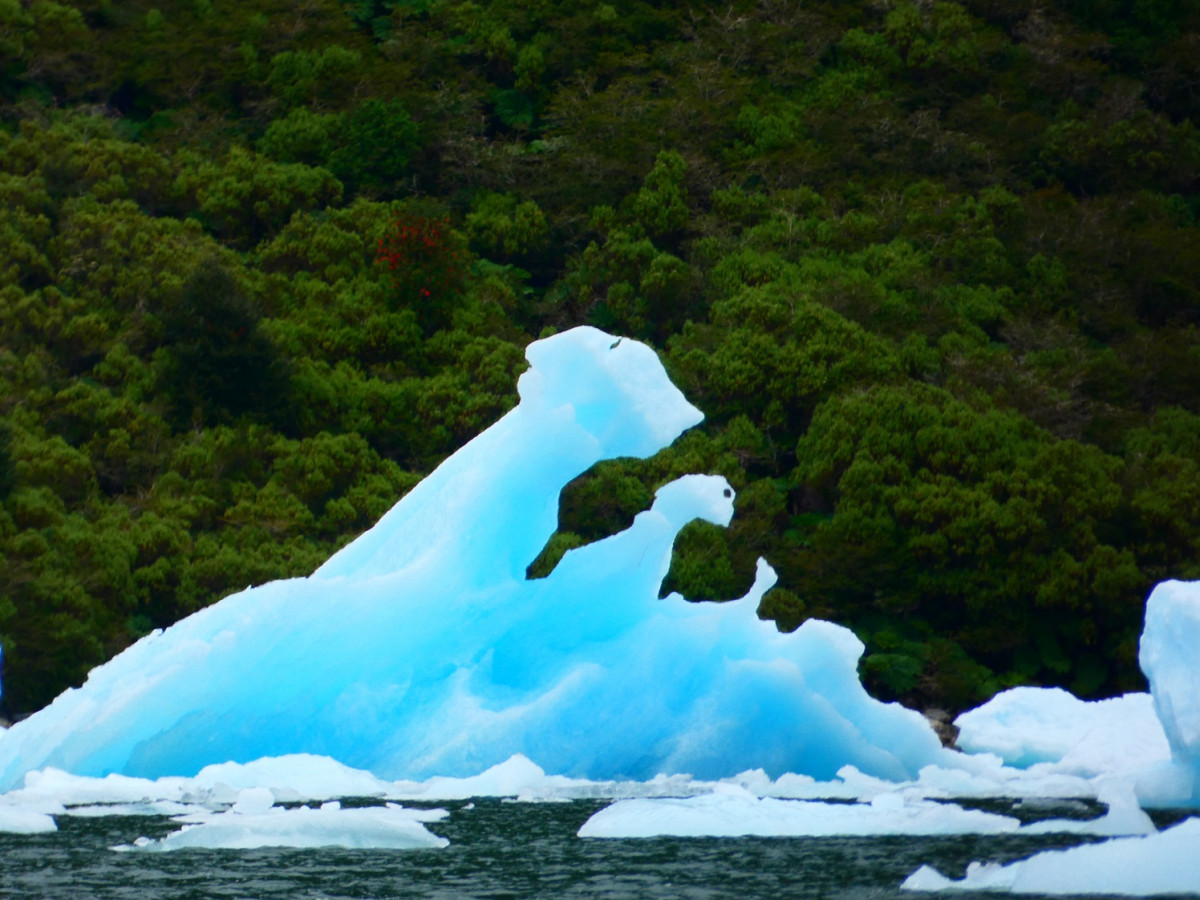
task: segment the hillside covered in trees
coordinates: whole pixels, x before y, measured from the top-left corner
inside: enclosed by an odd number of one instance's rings
[[[868,645],[862,673],[878,696],[961,710],[1012,684],[1064,685],[1088,697],[1143,687],[1135,657],[1145,595],[1157,580],[1200,577],[1200,10],[1187,0],[732,0],[661,3],[644,0],[193,0],[189,2],[0,0],[0,639],[6,714],[34,711],[131,641],[249,584],[308,572],[513,404],[526,342],[583,322],[649,342],[707,421],[651,460],[604,462],[564,492],[559,531],[530,570],[543,575],[564,551],[624,527],[663,481],[692,470],[725,474],[740,493],[733,527],[689,526],[665,586],[698,600],[740,596],[762,554],[781,574],[759,613],[789,630],[812,615],[851,625]]]

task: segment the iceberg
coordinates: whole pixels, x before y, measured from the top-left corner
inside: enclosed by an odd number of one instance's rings
[[[530,581],[525,571],[554,531],[562,487],[602,458],[655,453],[703,418],[672,384],[650,348],[587,327],[530,344],[516,407],[436,470],[363,534],[309,576],[249,588],[133,645],[44,709],[0,734],[0,831],[47,832],[61,816],[165,814],[186,827],[158,842],[140,841],[135,849],[273,846],[443,846],[423,825],[432,815],[389,805],[344,810],[334,799],[430,800],[502,795],[530,801],[604,797],[619,801],[590,819],[579,834],[784,834],[1077,833],[1118,837],[1099,846],[1175,885],[1190,885],[1191,861],[1169,862],[1198,827],[1187,823],[1157,835],[1140,806],[1200,804],[1200,683],[1191,672],[1200,641],[1200,585],[1167,582],[1150,597],[1140,657],[1151,691],[1091,704],[1057,690],[1012,690],[958,719],[964,753],[945,749],[920,713],[870,698],[857,677],[863,644],[847,628],[811,619],[790,635],[757,618],[757,605],[776,577],[764,560],[746,597],[722,605],[658,596],[678,531],[695,518],[726,526],[733,515],[733,490],[720,476],[688,474],[658,488],[652,506],[620,534],[568,552],[548,578]],[[1093,821],[1054,819],[1030,825],[943,802],[961,797],[1026,797],[1041,802],[1097,797],[1109,811]],[[977,865],[967,881],[1017,891],[1043,864],[1036,858],[1009,866]],[[923,868],[905,886],[941,890],[963,885]]]
[[[693,518],[727,525],[733,513],[733,490],[720,476],[688,475],[664,485],[627,531],[569,552],[546,579],[527,580],[526,569],[556,528],[558,495],[565,484],[604,457],[653,454],[703,418],[672,384],[651,348],[589,328],[579,328],[530,344],[516,408],[444,462],[364,534],[335,554],[311,576],[250,587],[142,640],[91,673],[86,683],[0,735],[0,790],[14,790],[30,772],[50,767],[83,776],[194,776],[207,766],[302,754],[322,756],[386,780],[473,776],[520,754],[555,775],[594,779],[649,779],[663,772],[718,779],[751,768],[829,778],[847,764],[879,779],[910,780],[925,766],[954,762],[920,713],[870,698],[856,676],[863,645],[848,629],[814,620],[788,635],[756,617],[757,604],[776,576],[763,561],[750,594],[729,604],[689,603],[679,596],[657,597],[677,532]]]
[[[1164,796],[1150,798],[1162,805],[1200,807],[1200,679],[1196,675],[1197,650],[1200,646],[1200,582],[1184,582],[1171,580],[1156,586],[1147,602],[1144,627],[1139,646],[1139,663],[1150,685],[1154,707],[1170,748],[1172,762],[1157,766],[1155,771],[1142,777],[1142,792],[1148,795],[1152,792],[1147,785],[1152,779]]]
[[[1155,587],[1147,601],[1144,627],[1139,646],[1139,661],[1151,691],[1098,701],[1084,701],[1060,689],[1016,688],[1001,693],[982,706],[958,716],[959,748],[970,753],[998,755],[1007,765],[1026,767],[1030,775],[1045,778],[1075,776],[1098,782],[1118,782],[1132,786],[1142,807],[1200,807],[1200,680],[1195,673],[1196,648],[1200,647],[1200,582],[1166,581]]]
[[[1001,692],[986,703],[957,717],[953,722],[958,729],[957,748],[969,753],[995,753],[1009,766],[1025,768],[1041,763],[1052,763],[1056,771],[1089,777],[1156,764],[1169,760],[1172,752],[1150,693],[1133,693],[1101,701],[1084,701],[1059,688],[1018,687]]]

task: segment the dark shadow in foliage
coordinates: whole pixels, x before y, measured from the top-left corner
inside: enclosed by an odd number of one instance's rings
[[[620,459],[601,461],[566,485],[560,493],[558,529],[538,556],[527,569],[527,578],[546,578],[569,549],[589,544],[628,529],[637,514],[650,508],[654,496],[636,471],[637,460]]]
[[[283,426],[288,420],[288,380],[285,366],[271,341],[259,330],[260,313],[229,272],[212,258],[201,263],[187,280],[176,299],[163,312],[163,344],[159,383],[171,407],[174,426],[229,423],[245,416]]]
[[[554,570],[566,552],[586,544],[579,535],[565,531],[556,531],[536,558],[527,568],[526,577],[531,580],[545,578]]]
[[[602,461],[567,484],[560,494],[558,527],[538,556],[527,569],[527,578],[543,578],[550,574],[567,551],[607,538],[629,528],[638,514],[650,509],[655,495],[650,485],[660,480],[653,461],[624,458]],[[661,586],[660,597],[676,590],[689,600],[722,601],[744,596],[753,583],[755,568],[752,541],[740,547],[729,529],[698,519],[686,525],[676,537],[670,568]]]
[[[351,193],[366,189],[378,192],[390,192],[406,173],[419,144],[419,129],[400,102],[371,99],[343,118],[339,146],[331,153],[328,166]]]
[[[11,453],[12,435],[11,428],[6,421],[0,420],[0,500],[6,498],[14,489],[16,481],[16,470]]]
[[[537,112],[535,100],[526,93],[515,89],[496,89],[490,97],[494,114],[492,121],[493,136],[510,132],[522,135],[536,131]]]
[[[744,596],[753,583],[753,577],[746,579],[746,567],[738,557],[746,556],[745,548],[734,547],[729,529],[703,520],[694,520],[686,525],[676,537],[669,570],[660,588],[660,598],[676,591],[690,601],[726,601]]]

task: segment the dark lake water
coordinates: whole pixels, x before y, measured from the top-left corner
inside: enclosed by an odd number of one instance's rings
[[[164,853],[118,853],[108,849],[141,836],[158,837],[179,827],[165,818],[59,818],[59,833],[33,836],[0,835],[0,896],[27,898],[136,898],[140,900],[203,898],[288,898],[294,900],[389,898],[494,898],[589,898],[655,900],[662,898],[909,898],[932,896],[898,891],[901,881],[922,864],[931,864],[957,879],[971,860],[1010,861],[1043,849],[1078,844],[1081,839],[1063,836],[915,838],[779,838],[610,840],[579,839],[575,832],[605,801],[523,804],[481,798],[471,809],[461,802],[437,804],[451,811],[449,818],[428,827],[452,842],[447,849],[410,851],[336,850],[193,850]]]

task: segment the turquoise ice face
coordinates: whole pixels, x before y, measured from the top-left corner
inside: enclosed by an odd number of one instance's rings
[[[677,595],[657,598],[678,529],[697,517],[725,526],[733,515],[733,492],[723,478],[696,473],[667,484],[627,531],[568,553],[548,579],[528,581],[524,572],[555,529],[559,491],[602,457],[655,453],[703,417],[672,385],[652,349],[587,327],[530,344],[519,406],[449,459],[359,538],[309,576],[249,588],[143,640],[92,673],[86,684],[0,736],[0,790],[12,788],[28,770],[51,766],[79,774],[191,775],[207,764],[302,752],[321,754],[388,778],[473,774],[521,752],[552,773],[604,778],[682,772],[713,778],[753,768],[830,777],[845,763],[882,777],[909,778],[944,752],[920,714],[868,698],[855,673],[862,646],[850,631],[815,621],[786,636],[756,617],[757,601],[775,579],[765,562],[748,597],[728,604],[689,603]]]

